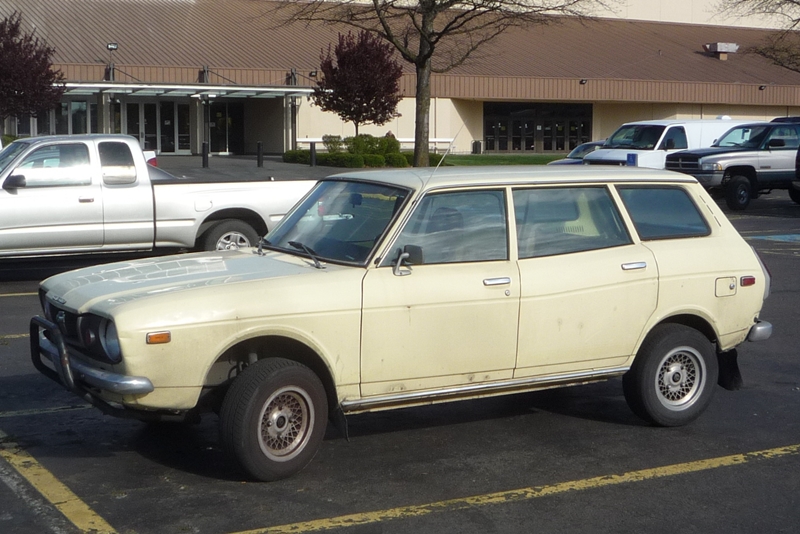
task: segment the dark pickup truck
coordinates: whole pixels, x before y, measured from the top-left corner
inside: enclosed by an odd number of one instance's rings
[[[770,122],[759,122],[736,126],[724,134],[710,148],[682,151],[667,156],[665,168],[694,176],[706,189],[720,191],[724,194],[727,205],[733,210],[744,210],[752,198],[775,189],[788,189],[792,200],[800,204],[800,184],[793,184],[796,180],[797,151],[800,146],[800,118],[777,118]]]

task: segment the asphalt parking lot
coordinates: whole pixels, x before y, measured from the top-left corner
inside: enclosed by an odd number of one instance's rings
[[[251,483],[221,455],[216,416],[207,416],[197,425],[148,424],[104,416],[38,373],[30,363],[27,334],[29,317],[39,312],[37,285],[42,276],[97,259],[5,263],[0,273],[0,532],[27,533],[115,532],[125,534],[176,532],[202,533],[335,532],[357,533],[660,532],[668,533],[751,532],[797,532],[800,521],[800,373],[796,325],[800,322],[800,209],[781,191],[756,199],[746,212],[729,214],[735,226],[759,252],[773,274],[773,289],[761,315],[776,328],[770,341],[742,345],[738,354],[745,385],[739,392],[718,389],[710,407],[700,419],[688,426],[668,429],[650,427],[635,417],[624,403],[620,380],[520,395],[353,416],[349,418],[350,442],[331,427],[315,460],[295,477],[275,483]]]

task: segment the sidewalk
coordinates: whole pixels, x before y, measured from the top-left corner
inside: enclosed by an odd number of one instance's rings
[[[264,156],[263,167],[258,168],[256,156],[210,156],[208,168],[202,168],[202,156],[172,156],[163,154],[158,156],[158,167],[176,176],[185,176],[216,181],[239,180],[267,180],[271,177],[277,180],[318,179],[347,170],[339,168],[284,163],[280,156]]]

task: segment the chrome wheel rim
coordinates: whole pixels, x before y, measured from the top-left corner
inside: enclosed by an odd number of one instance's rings
[[[674,411],[681,411],[689,408],[697,401],[704,388],[706,377],[706,371],[704,361],[699,352],[691,347],[679,347],[669,352],[660,362],[655,379],[656,394],[661,404],[668,409]]]
[[[248,238],[243,233],[232,231],[224,234],[217,240],[216,250],[235,250],[251,246]]]
[[[260,413],[258,429],[258,442],[263,453],[272,460],[282,462],[291,460],[301,452],[307,442],[314,424],[315,412],[308,393],[304,390],[295,386],[281,388],[273,393],[265,403]]]

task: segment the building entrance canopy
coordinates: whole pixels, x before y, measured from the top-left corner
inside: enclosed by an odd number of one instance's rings
[[[174,84],[95,82],[66,82],[65,96],[94,95],[102,93],[117,94],[128,94],[138,96],[149,96],[192,97],[199,98],[203,97],[258,98],[271,98],[291,96],[307,96],[314,92],[312,88],[289,86],[266,87],[262,86],[191,84]]]

